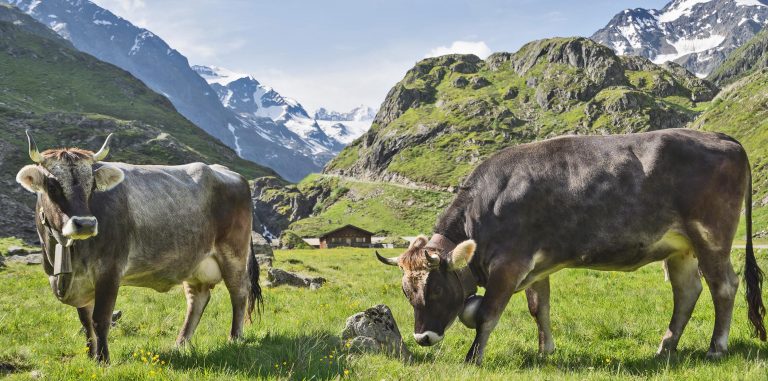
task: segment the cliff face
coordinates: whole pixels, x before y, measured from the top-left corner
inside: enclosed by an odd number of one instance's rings
[[[451,55],[421,60],[389,92],[369,131],[344,150],[326,166],[325,172],[368,180],[393,181],[403,184],[446,189],[456,185],[483,159],[507,146],[567,134],[598,134],[635,132],[684,126],[696,117],[699,103],[711,100],[717,92],[716,86],[695,76],[673,63],[658,66],[641,57],[619,57],[610,49],[585,38],[555,38],[529,43],[515,53],[495,53],[483,61],[472,55]]]

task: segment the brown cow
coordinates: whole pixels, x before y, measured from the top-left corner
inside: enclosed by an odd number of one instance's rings
[[[17,175],[17,181],[26,189],[37,194],[35,222],[45,250],[44,267],[54,292],[61,302],[76,307],[85,331],[90,355],[103,362],[109,362],[107,338],[116,297],[121,285],[149,287],[161,292],[183,283],[188,305],[186,319],[176,342],[181,346],[190,339],[209,300],[211,288],[223,279],[230,294],[233,311],[230,339],[241,338],[244,319],[261,300],[258,263],[250,252],[252,209],[249,185],[243,177],[221,166],[198,163],[176,166],[137,165],[103,162],[109,150],[110,135],[97,153],[79,149],[56,149],[40,152],[28,133],[30,159],[37,164],[24,166]]]
[[[543,354],[554,351],[549,319],[549,275],[565,267],[629,272],[654,261],[664,261],[673,290],[674,311],[658,352],[674,351],[702,289],[700,271],[710,287],[715,308],[715,325],[707,357],[718,358],[726,353],[734,301],[739,282],[730,260],[731,245],[738,223],[742,202],[746,207],[746,230],[747,234],[745,278],[749,317],[757,335],[765,342],[764,309],[761,294],[762,273],[753,254],[751,231],[751,178],[748,157],[740,144],[726,135],[683,129],[672,129],[654,132],[611,136],[569,136],[507,148],[482,163],[467,179],[451,205],[438,220],[432,239],[419,238],[398,258],[377,258],[386,264],[399,266],[403,271],[402,289],[415,310],[415,340],[422,345],[432,345],[441,340],[447,327],[459,315],[468,297],[475,293],[478,285],[487,288],[483,299],[471,298],[464,315],[477,334],[465,361],[481,364],[485,344],[513,293],[526,290],[530,311],[539,326],[539,349]]]

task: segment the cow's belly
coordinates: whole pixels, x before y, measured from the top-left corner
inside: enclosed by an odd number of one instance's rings
[[[666,231],[659,239],[634,242],[623,247],[581,255],[576,261],[572,267],[588,268],[597,270],[620,271],[633,271],[649,263],[663,260],[674,254],[688,252],[692,247],[689,238],[677,228],[673,228]]]
[[[531,266],[531,270],[516,290],[520,291],[551,274],[565,268],[583,268],[607,271],[633,271],[647,264],[665,259],[679,253],[686,253],[692,250],[690,240],[677,229],[669,229],[658,239],[645,242],[636,242],[619,249],[594,250],[577,256],[568,260],[552,260],[551,253],[540,251],[533,255]]]
[[[148,287],[160,292],[166,292],[185,281],[201,284],[215,284],[221,281],[221,271],[211,250],[197,254],[193,252],[186,252],[182,255],[178,254],[150,256],[137,256],[130,258],[125,272],[122,277],[121,284],[129,286]]]

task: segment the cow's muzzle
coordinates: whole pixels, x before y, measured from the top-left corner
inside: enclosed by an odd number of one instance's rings
[[[94,217],[73,216],[65,224],[62,230],[62,234],[64,237],[76,240],[82,240],[90,238],[98,234],[98,220]]]
[[[432,331],[426,331],[422,333],[414,333],[414,338],[417,343],[422,346],[431,346],[436,344],[443,339],[443,335],[440,335]]]

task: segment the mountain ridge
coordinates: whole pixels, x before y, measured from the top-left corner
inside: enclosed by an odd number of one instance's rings
[[[591,39],[610,47],[620,55],[638,55],[650,59],[655,63],[674,61],[701,77],[705,77],[721,64],[730,53],[758,33],[768,21],[768,1],[748,0],[673,0],[660,10],[639,8],[627,9],[615,15],[607,25],[593,34]]]

